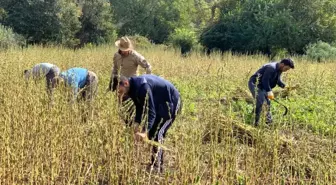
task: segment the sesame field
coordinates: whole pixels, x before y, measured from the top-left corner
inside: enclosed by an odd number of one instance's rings
[[[302,57],[294,57],[295,69],[283,74],[283,81],[291,88],[283,90],[278,87],[274,89],[277,99],[289,108],[288,114],[283,117],[284,107],[272,101],[273,124],[269,126],[264,123],[264,115],[258,128],[252,125],[253,102],[247,87],[248,78],[268,60],[264,55],[233,55],[229,53],[220,54],[214,53],[210,56],[194,53],[187,57],[181,57],[174,50],[156,46],[152,48],[138,50],[152,65],[153,73],[171,81],[181,93],[184,104],[182,112],[169,130],[164,145],[167,149],[164,163],[165,171],[161,174],[146,170],[145,166],[150,160],[150,143],[135,141],[133,131],[124,125],[114,92],[106,93],[113,63],[112,59],[116,48],[111,46],[91,47],[75,50],[56,47],[43,48],[38,46],[33,46],[23,49],[13,49],[0,52],[0,184],[166,184],[238,184],[336,184],[336,63],[317,63],[306,60]],[[86,123],[82,121],[82,110],[87,106],[83,103],[69,105],[64,88],[56,88],[55,93],[55,101],[53,107],[49,106],[44,81],[35,83],[31,81],[26,85],[23,76],[23,71],[40,62],[49,62],[57,65],[63,70],[73,67],[84,67],[96,73],[99,79],[98,95],[93,103],[93,114]]]

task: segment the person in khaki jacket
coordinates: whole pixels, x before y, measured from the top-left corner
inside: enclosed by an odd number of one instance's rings
[[[114,54],[113,61],[113,65],[111,77],[109,86],[109,90],[113,90],[112,89],[113,78],[116,76],[124,76],[128,78],[134,76],[138,76],[138,68],[139,64],[142,68],[146,69],[146,74],[151,74],[151,66],[143,56],[133,49],[133,47],[132,43],[128,37],[122,37],[114,43],[119,48],[117,52]]]
[[[151,66],[141,54],[134,50],[132,43],[128,37],[122,37],[114,43],[118,47],[118,51],[114,54],[113,61],[113,65],[112,72],[109,84],[108,91],[116,91],[113,87],[115,77],[123,76],[128,78],[138,76],[138,67],[139,65],[146,70],[146,74],[152,74]],[[129,100],[129,96],[124,96],[123,99],[119,99],[118,102],[121,103],[123,112],[127,113],[123,116],[126,124],[132,120],[131,118],[134,111],[135,107]],[[131,105],[128,104],[129,101]]]

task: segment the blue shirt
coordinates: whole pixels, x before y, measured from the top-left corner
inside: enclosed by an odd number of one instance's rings
[[[135,122],[141,123],[142,118],[144,113],[148,114],[148,123],[147,127],[149,131],[157,128],[152,128],[156,120],[166,120],[171,119],[175,117],[176,109],[180,96],[178,91],[173,84],[166,80],[160,77],[153,75],[148,74],[135,77],[131,77],[129,81],[130,83],[130,88],[128,94],[133,101],[136,107],[136,111]]]
[[[77,94],[79,89],[84,87],[86,83],[88,72],[88,70],[83,68],[71,68],[66,71],[62,72],[60,75],[61,78],[63,78],[67,85],[71,86],[73,88],[75,97]]]
[[[266,64],[259,69],[255,74],[251,76],[250,81],[251,81],[255,84],[257,82],[258,82],[257,86],[258,88],[266,91],[267,92],[271,91],[276,85],[281,86],[279,87],[284,88],[285,86],[281,79],[281,75],[282,73],[279,67],[279,63],[275,62],[270,63]]]

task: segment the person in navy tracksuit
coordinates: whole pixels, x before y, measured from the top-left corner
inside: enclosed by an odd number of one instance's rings
[[[294,62],[290,59],[283,59],[279,62],[274,62],[263,65],[255,74],[250,77],[248,84],[249,89],[256,100],[255,119],[254,125],[255,123],[256,127],[259,123],[260,115],[264,101],[266,101],[268,106],[267,115],[267,122],[269,125],[272,121],[272,117],[270,111],[270,104],[271,106],[270,100],[274,100],[274,96],[272,90],[277,84],[279,86],[284,89],[285,85],[281,79],[281,74],[289,70],[290,69],[294,69]]]
[[[158,142],[162,144],[167,131],[175,120],[176,116],[181,108],[181,99],[178,91],[173,84],[166,80],[155,75],[148,74],[127,78],[123,76],[119,78],[115,76],[114,81],[118,82],[114,84],[114,89],[117,89],[118,95],[120,99],[125,96],[130,97],[136,106],[135,123],[140,124],[144,120],[146,126],[145,129],[136,134],[145,138],[146,136],[150,139]],[[153,147],[152,152],[152,157],[151,166],[155,167],[159,172],[162,171],[163,159],[163,150],[159,147]],[[147,119],[143,120],[144,115],[143,113],[147,114]]]

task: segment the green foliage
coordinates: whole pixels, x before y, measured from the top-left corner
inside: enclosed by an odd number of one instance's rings
[[[59,9],[57,3],[54,1],[43,1],[43,2],[36,0],[28,1],[19,1],[7,10],[9,15],[5,21],[5,24],[13,28],[15,32],[24,35],[27,39],[29,43],[45,43],[55,41],[60,30],[60,25],[57,19],[57,13],[56,9]]]
[[[78,13],[75,5],[65,0],[45,1],[33,0],[29,1],[23,0],[15,3],[10,7],[8,3],[5,7],[7,17],[4,21],[5,25],[12,27],[14,31],[25,36],[29,43],[41,43],[43,44],[52,43],[70,45],[70,46],[76,44],[75,34],[79,29]]]
[[[169,34],[173,29],[173,23],[178,21],[177,10],[171,7],[167,6],[168,2],[162,1],[150,1],[144,0],[134,1],[110,0],[112,6],[114,11],[114,15],[117,20],[117,25],[119,28],[119,36],[128,35],[133,35],[137,34],[145,36],[152,40],[156,43],[161,43],[167,38]]]
[[[201,32],[200,43],[205,47],[211,50],[217,50],[247,53],[265,53],[273,58],[296,53],[303,54],[307,45],[311,43],[315,43],[320,40],[329,43],[336,41],[336,2],[332,0],[260,0],[248,1],[226,0],[172,0],[168,1],[160,0],[52,0],[45,1],[37,0],[1,0],[0,5],[0,23],[12,28],[14,32],[24,36],[29,44],[59,44],[70,47],[81,46],[90,43],[94,45],[113,42],[118,36],[131,35],[140,35],[146,37],[153,43],[160,44],[171,41],[176,29],[193,30],[197,33]]]
[[[82,14],[80,18],[81,23],[82,27],[78,34],[81,44],[82,45],[86,43],[101,44],[106,43],[110,43],[116,39],[116,31],[113,25],[112,20],[113,20],[111,11],[111,7],[109,3],[104,0],[99,0],[95,1],[84,1],[81,3],[82,9]]]
[[[319,42],[307,45],[306,54],[309,59],[314,60],[319,62],[324,61],[336,60],[336,47],[324,42],[320,41]]]
[[[210,16],[208,5],[209,3],[203,0],[193,1],[195,0],[173,0],[169,1],[157,0],[139,0],[135,1],[131,0],[127,1],[121,0],[110,0],[119,29],[119,35],[133,35],[137,34],[145,36],[155,43],[160,44],[166,41],[171,33],[173,33],[176,28],[197,28],[204,27]]]
[[[193,46],[196,42],[197,41],[195,32],[189,29],[185,29],[181,28],[183,29],[175,29],[175,32],[171,34],[169,38],[169,42],[173,44],[174,47],[182,49],[181,50],[181,54],[184,55],[190,52]]]
[[[17,34],[13,32],[11,28],[8,28],[0,24],[0,49],[3,48],[8,48],[12,47],[21,46],[24,44],[24,38],[20,35]]]
[[[132,42],[133,46],[136,48],[148,48],[152,47],[152,45],[151,41],[147,38],[143,36],[137,34],[132,36],[127,36]]]
[[[15,32],[23,35],[27,38],[29,43],[56,44],[60,44],[71,47],[81,44],[90,43],[98,44],[107,43],[115,40],[116,36],[116,32],[113,26],[111,8],[110,4],[103,0],[97,1],[86,1],[75,3],[69,0],[56,0],[50,1],[30,0],[32,1],[22,0],[12,5],[8,2],[3,4],[4,10],[5,12],[0,15],[5,15],[4,24],[13,28]]]
[[[4,9],[0,7],[0,22],[1,22],[6,18],[7,14],[7,13]]]
[[[72,47],[78,45],[80,41],[79,39],[75,37],[77,32],[81,29],[81,24],[79,20],[80,12],[77,7],[75,3],[71,3],[63,1],[62,3],[61,1],[61,7],[62,7],[59,13],[58,12],[58,16],[60,23],[61,28],[58,40],[58,44],[59,43],[68,47]]]
[[[240,1],[229,0],[222,4],[221,15],[219,21],[205,29],[202,34],[200,40],[202,44],[210,49],[217,48],[223,51],[228,50],[236,51],[246,53],[251,53],[262,52],[270,55],[274,50],[285,49],[290,53],[298,53],[303,54],[305,45],[320,40],[327,42],[331,42],[336,40],[336,16],[327,16],[334,15],[336,10],[336,2],[328,0],[320,1],[308,0],[310,1],[278,0],[277,1],[271,0]]]

